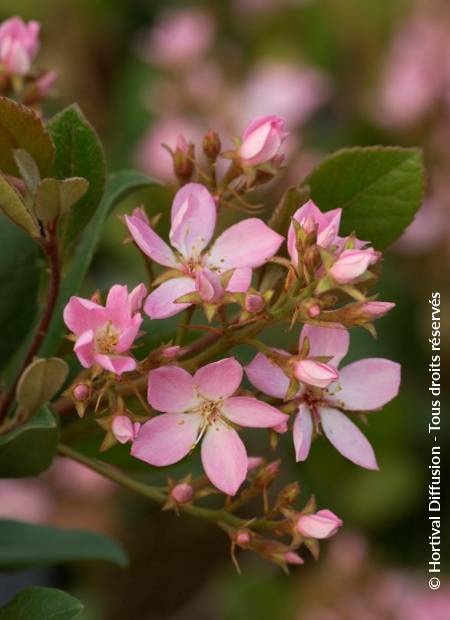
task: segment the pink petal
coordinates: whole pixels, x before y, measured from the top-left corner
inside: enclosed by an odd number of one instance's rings
[[[338,384],[332,395],[333,399],[343,408],[352,411],[369,411],[378,409],[398,395],[401,377],[401,367],[398,363],[382,358],[370,358],[357,361],[345,367],[340,371]]]
[[[133,215],[131,216],[125,216],[125,220],[130,233],[135,242],[142,252],[156,262],[167,267],[176,267],[178,263],[174,254],[170,247],[165,243],[141,217]]]
[[[293,437],[295,449],[296,459],[297,462],[306,460],[309,454],[311,445],[313,428],[313,422],[309,408],[306,404],[302,403],[299,408],[293,424]]]
[[[131,455],[154,466],[164,466],[173,464],[185,457],[194,446],[200,429],[201,417],[194,414],[169,413],[153,417],[140,428],[138,435],[133,444],[131,451]]]
[[[110,290],[107,297],[106,306],[108,317],[116,327],[121,328],[127,326],[131,320],[131,309],[128,300],[128,290],[127,286],[118,285],[114,285]]]
[[[147,293],[147,289],[143,283],[141,283],[132,290],[129,296],[129,301],[132,314],[133,313],[137,312],[141,309],[143,301]]]
[[[195,394],[193,378],[186,370],[178,367],[169,365],[150,371],[148,383],[148,392],[147,396],[149,404],[156,410],[171,413],[176,413],[188,411],[197,404],[197,399]]]
[[[251,284],[252,276],[252,268],[239,268],[234,270],[233,274],[230,279],[226,288],[227,291],[232,293],[243,292],[247,292],[247,291]]]
[[[289,380],[280,367],[270,360],[266,356],[258,352],[251,362],[245,367],[245,371],[249,380],[255,388],[270,396],[284,399],[289,386]]]
[[[87,330],[80,335],[75,343],[74,350],[80,362],[83,367],[88,368],[93,365],[94,361],[94,332],[91,330]]]
[[[215,362],[211,363],[197,370],[193,378],[194,384],[196,384],[202,396],[208,399],[216,399],[228,397],[235,393],[239,387],[242,380],[243,372],[242,367],[236,359],[231,357]]]
[[[241,485],[247,476],[248,462],[246,450],[244,444],[235,430],[226,426],[222,423],[218,423],[210,426],[202,442],[201,457],[205,472],[211,483],[224,493],[231,496],[235,495]]]
[[[300,381],[307,384],[321,388],[325,388],[338,378],[338,373],[336,369],[329,365],[310,359],[302,359],[294,364],[294,376]]]
[[[325,356],[332,356],[332,359],[327,363],[337,367],[342,359],[348,352],[350,336],[347,330],[342,326],[338,324],[331,324],[330,327],[321,327],[305,324],[301,332],[299,342],[299,350],[302,350],[303,341],[307,336],[310,346],[308,357]]]
[[[133,318],[130,326],[125,328],[121,333],[117,344],[115,348],[116,353],[122,353],[130,349],[132,345],[138,334],[143,319],[139,312]]]
[[[207,257],[208,265],[222,270],[226,270],[238,267],[247,267],[254,268],[262,265],[275,255],[284,240],[282,236],[271,229],[261,220],[257,218],[250,218],[241,221],[224,231],[214,243]]]
[[[185,259],[199,257],[203,249],[207,246],[211,239],[215,229],[217,208],[213,197],[204,186],[196,183],[189,183],[181,188],[175,196],[172,208],[170,239],[173,246],[178,249]]]
[[[344,456],[356,464],[371,470],[377,470],[379,469],[373,449],[370,443],[358,427],[345,415],[337,409],[321,406],[320,413],[322,428],[326,436],[335,448]]]
[[[107,317],[105,309],[101,306],[89,300],[72,296],[65,307],[63,317],[68,328],[78,336],[87,330],[94,329],[101,325],[107,321]]]
[[[130,372],[136,369],[136,363],[135,359],[130,356],[109,355],[101,354],[94,354],[94,361],[99,365],[105,369],[116,374],[116,375],[120,375],[124,372]]]
[[[135,437],[135,431],[133,422],[127,416],[123,415],[118,415],[114,417],[111,429],[115,437],[119,443],[124,444],[130,441],[133,441]]]
[[[288,420],[289,416],[283,413],[276,408],[264,402],[252,397],[230,397],[225,400],[222,406],[222,413],[231,421],[241,426],[255,428],[270,428],[282,424]]]
[[[207,267],[197,271],[195,281],[197,290],[202,300],[208,303],[216,303],[221,300],[224,294],[224,290],[221,283],[219,275],[215,272],[211,271]]]
[[[144,311],[153,319],[158,319],[167,318],[175,315],[192,305],[189,303],[174,303],[177,299],[196,290],[195,279],[187,277],[181,278],[173,278],[163,283],[154,290],[147,298],[144,307]]]

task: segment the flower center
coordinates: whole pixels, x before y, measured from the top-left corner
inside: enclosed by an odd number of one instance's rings
[[[119,337],[119,333],[116,328],[112,325],[111,321],[108,321],[105,326],[99,329],[96,334],[96,348],[99,353],[108,354],[113,354],[118,343]]]

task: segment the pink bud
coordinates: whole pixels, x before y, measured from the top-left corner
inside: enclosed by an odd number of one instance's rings
[[[343,521],[337,517],[334,513],[328,510],[321,510],[316,513],[309,515],[301,515],[297,521],[296,528],[299,533],[306,538],[324,539],[333,536],[343,524]]]
[[[133,423],[127,416],[123,415],[119,415],[114,418],[112,425],[112,431],[115,437],[119,443],[124,444],[128,442],[133,442],[136,438],[140,428],[140,423]]]
[[[262,465],[264,461],[264,457],[248,457],[248,470],[249,472],[256,469]]]
[[[307,311],[309,316],[312,318],[314,318],[320,315],[321,311],[321,308],[319,304],[315,304],[311,306],[310,306]]]
[[[143,207],[136,207],[132,212],[132,216],[137,218],[141,220],[143,222],[148,225],[150,225],[149,219]]]
[[[254,293],[247,293],[245,299],[244,307],[248,312],[252,313],[256,313],[260,311],[264,306],[264,298],[260,294]]]
[[[14,17],[7,20],[0,25],[0,64],[5,72],[11,75],[26,75],[30,70],[33,59],[39,48],[39,38],[40,24],[35,21],[31,21],[27,24],[19,17]]]
[[[176,358],[181,350],[181,346],[177,345],[173,345],[175,346],[170,346],[164,347],[161,353],[162,357],[166,359],[172,359]]]
[[[333,382],[337,380],[339,375],[336,369],[327,364],[308,359],[304,359],[295,363],[294,372],[295,377],[300,381],[307,384],[321,388],[325,388]]]
[[[251,531],[247,530],[239,530],[234,534],[234,539],[237,545],[244,547],[248,546],[252,539]]]
[[[382,302],[372,301],[364,304],[359,308],[359,312],[364,315],[370,318],[376,319],[382,317],[395,307],[395,303],[389,302]]]
[[[193,497],[193,489],[191,485],[187,483],[179,483],[171,489],[170,495],[173,500],[179,504],[183,504],[187,503],[191,501]]]
[[[261,116],[252,121],[245,130],[242,137],[242,143],[239,149],[239,155],[244,166],[255,166],[259,164],[270,162],[278,153],[282,143],[288,135],[284,130],[284,120],[277,116],[271,115],[269,116]]]
[[[287,422],[283,422],[283,423],[276,425],[278,426],[273,427],[273,430],[280,434],[286,433],[288,430],[288,426]]]
[[[216,303],[223,297],[224,289],[217,274],[206,268],[205,268],[197,272],[196,277],[196,284],[197,290],[202,300],[208,303]]]
[[[179,134],[176,141],[176,150],[181,152],[186,155],[189,153],[189,145],[186,139],[183,134]]]
[[[50,70],[41,75],[36,81],[35,85],[39,96],[42,99],[48,96],[54,84],[58,77],[58,73],[54,70]]]
[[[80,384],[75,385],[72,391],[74,399],[79,402],[83,402],[87,400],[89,398],[90,394],[90,389],[89,385],[82,383],[78,383]]]
[[[379,259],[380,254],[372,249],[364,250],[344,250],[330,269],[330,274],[335,281],[340,284],[346,284],[352,282],[366,271],[370,265],[374,264]]]
[[[304,561],[296,552],[291,550],[284,553],[283,558],[284,561],[289,564],[294,564],[299,565],[304,563]]]

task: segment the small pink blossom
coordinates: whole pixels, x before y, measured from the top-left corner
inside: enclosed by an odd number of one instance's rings
[[[245,447],[233,425],[256,428],[269,428],[286,420],[287,416],[274,407],[251,397],[232,396],[240,386],[243,373],[241,365],[232,357],[203,366],[192,376],[184,369],[174,366],[165,366],[149,372],[148,401],[153,408],[164,413],[153,418],[143,425],[132,447],[132,455],[152,465],[161,466],[170,465],[182,459],[202,440],[201,457],[206,474],[212,484],[224,493],[234,496],[246,477],[248,469],[248,459]]]
[[[97,364],[106,370],[118,375],[136,369],[136,361],[131,355],[127,354],[137,336],[143,319],[139,311],[146,293],[146,288],[142,283],[129,294],[127,286],[115,285],[109,291],[105,307],[89,300],[78,297],[71,297],[64,310],[64,320],[67,326],[77,337],[74,350],[82,366],[87,368]]]
[[[282,558],[283,559],[285,563],[290,564],[299,565],[304,564],[304,561],[295,551],[292,550],[285,552]]]
[[[239,156],[244,166],[255,166],[272,161],[278,154],[282,143],[288,135],[284,130],[284,120],[278,116],[272,115],[258,117],[253,120],[245,130],[242,136],[242,143],[239,149]]]
[[[312,390],[306,386],[300,390],[296,397],[298,411],[293,424],[293,436],[297,461],[304,461],[309,454],[314,429],[320,424],[324,434],[339,452],[353,462],[368,469],[378,469],[376,458],[372,447],[361,431],[342,411],[353,412],[370,412],[381,408],[398,394],[400,382],[400,365],[387,359],[379,358],[369,358],[354,362],[339,370],[339,379],[320,391]],[[300,336],[299,349],[307,336],[310,346],[310,356],[332,356],[329,364],[337,368],[347,353],[349,345],[349,334],[342,326],[324,327],[305,325]],[[279,367],[263,354],[258,353],[246,369],[246,373],[253,386],[265,393],[276,398],[285,399],[289,386],[289,379]]]
[[[122,415],[118,415],[114,417],[112,425],[112,431],[115,437],[119,443],[123,444],[134,441],[139,431],[141,424],[137,422],[132,422],[128,416]]]
[[[246,311],[252,313],[256,313],[261,311],[265,304],[264,299],[259,293],[247,293],[245,298],[244,305]]]
[[[333,536],[343,524],[342,520],[336,516],[333,512],[325,509],[309,515],[304,514],[299,517],[296,524],[296,528],[299,533],[306,538],[324,539]]]
[[[178,504],[183,504],[187,503],[191,501],[193,497],[193,489],[191,485],[185,482],[181,483],[175,485],[170,492],[171,498]]]
[[[188,183],[177,192],[172,205],[170,239],[173,249],[166,244],[141,217],[135,215],[125,216],[126,223],[134,240],[142,252],[161,265],[178,271],[179,275],[164,282],[149,295],[145,303],[144,310],[153,319],[166,318],[177,314],[192,304],[188,302],[176,302],[179,298],[195,292],[207,303],[214,303],[220,300],[225,292],[219,276],[227,271],[234,271],[225,289],[230,292],[246,292],[250,285],[252,269],[262,265],[275,254],[283,241],[283,237],[269,228],[261,219],[249,218],[241,221],[224,231],[206,251],[215,230],[217,211],[215,200],[204,186],[196,183]]]
[[[350,249],[342,251],[335,263],[331,267],[329,272],[332,278],[339,284],[346,284],[354,281],[366,272],[368,268],[379,260],[380,254],[372,249]]]
[[[395,307],[395,303],[391,302],[385,302],[371,301],[366,303],[362,304],[358,310],[361,314],[366,316],[371,319],[377,319],[387,314],[391,310]]]
[[[39,38],[40,24],[35,21],[31,21],[27,24],[19,17],[14,17],[7,20],[0,25],[0,65],[7,74],[12,75],[26,75],[30,70],[32,62],[39,48]]]

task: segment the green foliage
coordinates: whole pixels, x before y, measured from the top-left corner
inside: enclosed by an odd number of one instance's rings
[[[42,177],[47,176],[51,171],[55,150],[52,140],[41,119],[34,110],[4,97],[0,97],[0,170],[7,175],[19,176],[19,170],[14,155],[15,149],[22,149],[30,155],[37,165]]]
[[[125,551],[119,543],[104,535],[84,530],[66,529],[39,525],[16,521],[0,519],[0,570],[21,570],[28,567],[45,566],[60,563],[90,560],[100,560],[110,562],[122,567],[126,566],[128,561]]]
[[[139,172],[125,170],[109,175],[104,196],[93,218],[85,232],[78,246],[68,272],[63,280],[54,315],[40,352],[42,356],[52,355],[56,350],[65,330],[63,319],[63,310],[71,295],[75,295],[80,292],[82,284],[87,273],[100,239],[105,221],[107,217],[118,203],[125,199],[128,195],[140,188],[157,184],[157,181]]]
[[[102,197],[105,185],[106,167],[103,149],[95,131],[86,119],[77,105],[73,104],[52,118],[48,124],[48,128],[56,147],[56,152],[53,170],[53,175],[58,179],[63,180],[72,177],[81,177],[89,181],[89,188],[65,219],[62,234],[62,241],[64,246],[69,245],[85,227],[93,215]]]
[[[4,366],[11,356],[18,348],[29,330],[36,313],[36,299],[39,283],[39,251],[36,244],[0,213],[0,284],[2,293],[0,297],[0,324],[4,327],[0,341],[0,367]]]
[[[19,406],[28,413],[33,413],[53,398],[62,387],[68,375],[69,368],[66,362],[60,358],[52,357],[44,359],[36,359],[26,368],[21,377],[17,386],[17,399]]]
[[[64,592],[56,589],[41,587],[29,587],[17,594],[7,605],[0,609],[0,620],[74,620],[79,617],[84,608],[81,602]]]
[[[6,434],[0,436],[0,478],[13,478],[37,475],[49,467],[55,455],[58,441],[58,430],[56,421],[50,410],[44,406],[27,422],[23,425],[14,429]]]
[[[328,157],[311,172],[304,182],[310,189],[311,197],[321,210],[326,211],[340,207],[343,211],[342,233],[349,234],[354,231],[360,239],[368,240],[376,249],[383,249],[395,241],[412,221],[422,202],[425,182],[425,174],[420,150],[394,147],[359,147],[342,150]]]
[[[52,221],[59,215],[66,215],[74,205],[85,195],[88,190],[89,184],[86,179],[79,177],[73,177],[64,180],[60,180],[52,178],[46,178],[39,183],[36,194],[35,203],[35,210],[38,218],[45,221]]]
[[[9,219],[30,236],[35,238],[39,238],[39,229],[37,224],[25,205],[20,195],[5,178],[0,173],[0,209]]]

